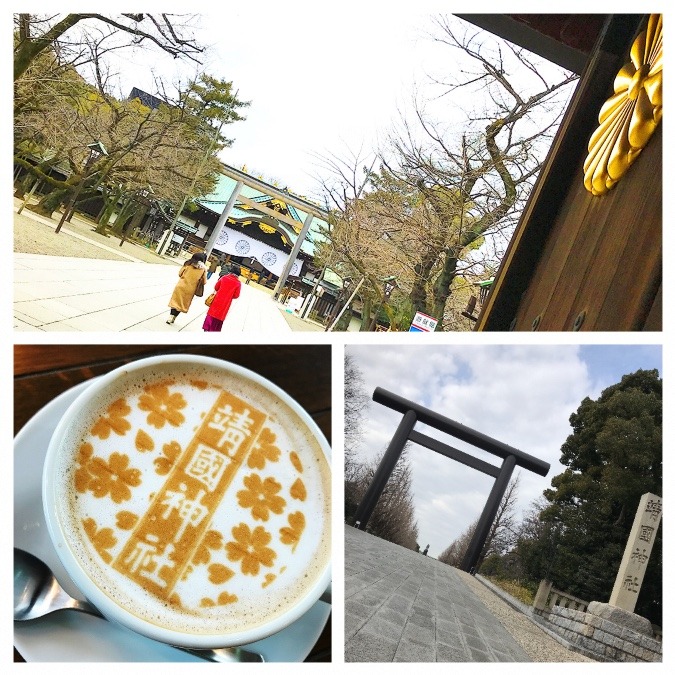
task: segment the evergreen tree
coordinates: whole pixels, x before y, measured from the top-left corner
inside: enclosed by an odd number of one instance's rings
[[[552,479],[552,488],[543,493],[549,503],[541,513],[541,520],[549,526],[538,541],[531,540],[526,547],[531,560],[542,562],[545,553],[552,554],[548,578],[560,589],[587,600],[608,602],[641,495],[649,491],[662,496],[662,383],[657,370],[639,370],[623,377],[619,383],[605,389],[597,400],[585,399],[569,420],[574,431],[563,444],[561,462],[567,469]],[[662,596],[661,534],[659,530],[635,611],[655,623],[661,624]]]

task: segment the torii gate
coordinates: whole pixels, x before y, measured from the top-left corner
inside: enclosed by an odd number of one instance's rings
[[[373,400],[404,415],[374,475],[372,482],[357,509],[355,517],[356,528],[364,529],[407,441],[411,441],[494,477],[495,481],[477,525],[475,532],[459,569],[474,574],[477,563],[513,471],[516,465],[545,477],[550,469],[550,464],[456,422],[433,411],[378,387],[373,392]],[[413,430],[417,420],[504,459],[500,468]]]
[[[222,174],[237,182],[223,210],[205,247],[205,253],[209,256],[234,206],[237,201],[250,206],[280,222],[289,225],[293,228],[297,225],[296,221],[262,205],[240,194],[244,185],[255,189],[267,195],[274,197],[294,206],[306,214],[301,230],[298,234],[285,267],[274,289],[273,297],[277,299],[281,292],[308,232],[313,218],[316,217],[327,220],[329,215],[328,211],[302,198],[290,194],[231,166],[226,165],[221,170]],[[278,229],[288,236],[290,229],[280,224]]]

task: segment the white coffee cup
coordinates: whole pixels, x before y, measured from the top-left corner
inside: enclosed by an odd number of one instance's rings
[[[69,407],[51,437],[43,472],[43,502],[48,530],[65,569],[86,598],[106,616],[147,637],[178,646],[208,648],[241,645],[267,637],[296,621],[316,602],[330,581],[330,447],[318,427],[302,407],[274,384],[250,370],[217,359],[191,355],[168,355],[141,359],[110,372],[93,382]]]

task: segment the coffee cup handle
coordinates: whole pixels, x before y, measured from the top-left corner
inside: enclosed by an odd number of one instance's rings
[[[332,583],[331,581],[319,599],[319,600],[328,604],[332,604]]]

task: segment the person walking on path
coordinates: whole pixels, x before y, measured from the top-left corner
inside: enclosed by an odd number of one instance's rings
[[[206,271],[205,267],[206,253],[197,253],[184,263],[179,272],[180,278],[175,287],[169,303],[170,311],[170,316],[166,323],[172,325],[180,312],[186,313],[189,310],[192,300],[196,293],[199,285],[203,286],[206,282]]]
[[[215,296],[209,308],[203,324],[203,330],[206,332],[220,332],[224,321],[233,300],[239,297],[241,289],[241,283],[238,277],[239,269],[234,264],[230,270],[223,263],[220,276],[215,285]]]
[[[218,257],[214,255],[209,260],[209,264],[207,272],[207,281],[214,274],[217,268],[220,263],[220,261]]]

